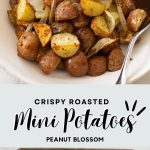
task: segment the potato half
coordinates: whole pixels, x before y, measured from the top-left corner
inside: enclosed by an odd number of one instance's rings
[[[76,54],[77,50],[78,51],[80,47],[80,42],[76,36],[69,33],[60,33],[62,34],[57,34],[53,36],[52,35],[51,44],[52,50],[59,56],[63,58],[68,58]]]
[[[104,16],[103,15],[101,16],[94,17],[94,19],[93,19],[91,24],[91,28],[94,32],[95,34],[101,37],[108,37],[111,33],[108,26]]]
[[[35,12],[31,5],[25,0],[20,0],[17,8],[17,20],[24,21],[30,21],[34,20],[35,16]]]
[[[41,43],[44,48],[51,39],[52,35],[52,31],[49,25],[42,23],[34,23],[34,27],[36,32],[39,37]]]
[[[93,17],[91,16],[96,16],[100,15],[104,12],[105,8],[104,3],[103,5],[100,1],[96,0],[81,0],[80,3],[83,11],[85,15],[89,16]]]

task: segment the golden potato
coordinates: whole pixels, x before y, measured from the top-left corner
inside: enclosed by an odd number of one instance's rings
[[[25,0],[20,0],[18,5],[17,8],[17,13],[16,11],[17,15],[17,20],[24,21],[30,21],[34,20],[35,16],[35,12],[31,5]]]
[[[128,44],[130,42],[134,35],[134,32],[129,31],[127,32],[121,31],[120,34],[120,43],[123,44]]]
[[[97,16],[102,14],[103,12],[104,14],[105,7],[100,1],[96,0],[80,0],[81,7],[85,15],[92,17],[93,16]]]
[[[94,32],[95,34],[101,37],[108,37],[111,33],[104,17],[105,16],[96,16],[98,17],[94,17],[94,19],[93,19],[91,24],[91,28]]]
[[[51,40],[52,35],[52,31],[49,25],[42,23],[34,23],[34,28],[36,32],[39,37],[41,43],[43,47],[45,47],[47,43]]]
[[[137,9],[131,12],[130,13],[128,18],[127,21],[128,26],[130,30],[135,32],[138,31],[138,30],[143,22],[147,16],[147,14],[145,10],[141,9]]]
[[[51,44],[52,50],[59,56],[63,58],[67,58],[72,56],[75,55],[78,50],[79,50],[80,46],[80,42],[76,36],[69,33],[60,33],[62,34],[57,34],[53,36],[52,35]]]

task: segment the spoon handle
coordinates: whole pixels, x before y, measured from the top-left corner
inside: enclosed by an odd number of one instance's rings
[[[143,29],[139,32],[136,33],[129,44],[126,56],[123,63],[121,70],[121,72],[117,81],[116,84],[122,84],[123,85],[127,83],[127,74],[128,64],[131,57],[134,46],[136,42],[140,35],[150,27],[150,24],[148,25]]]

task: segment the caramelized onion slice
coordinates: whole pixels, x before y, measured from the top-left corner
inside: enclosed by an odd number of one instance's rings
[[[101,50],[114,43],[119,39],[105,38],[100,39],[94,46],[93,46],[89,52],[88,51],[87,57],[90,57],[94,55],[100,51]]]

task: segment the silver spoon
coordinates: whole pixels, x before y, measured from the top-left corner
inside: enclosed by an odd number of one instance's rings
[[[129,44],[126,56],[125,57],[124,62],[121,69],[121,72],[117,81],[116,84],[122,84],[122,85],[127,83],[127,74],[128,66],[132,53],[134,46],[140,35],[148,29],[150,28],[150,22],[149,22],[145,25],[143,25],[141,30],[135,34]]]

